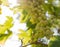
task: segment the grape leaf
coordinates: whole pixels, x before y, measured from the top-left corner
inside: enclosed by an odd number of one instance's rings
[[[31,39],[32,29],[27,30],[29,31],[20,30],[21,33],[18,35],[20,39],[24,40],[23,41],[23,45],[29,44],[28,43]],[[26,40],[27,40],[27,41],[26,42]]]

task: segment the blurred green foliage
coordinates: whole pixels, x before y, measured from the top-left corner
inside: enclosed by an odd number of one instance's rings
[[[6,43],[4,42],[7,40],[10,35],[11,37],[12,31],[10,31],[10,28],[13,26],[12,21],[13,21],[12,17],[7,16],[7,18],[6,22],[2,25],[0,25],[0,44]],[[6,32],[7,30],[7,34]]]
[[[51,38],[49,43],[48,47],[60,47],[60,36],[55,36]]]
[[[56,46],[59,45],[59,44],[56,40],[52,39],[55,41],[51,42],[51,41],[53,40],[49,39],[54,36],[53,33],[55,33],[51,30],[54,28],[58,28],[56,27],[60,28],[60,4],[58,3],[57,4],[56,6],[55,4],[57,0],[19,0],[17,0],[21,2],[19,2],[20,6],[17,6],[15,11],[15,9],[14,7],[13,10],[14,11],[16,12],[14,13],[21,12],[22,13],[20,17],[20,22],[22,23],[26,23],[27,29],[28,30],[20,30],[20,34],[18,34],[19,40],[20,38],[23,42],[23,46],[28,44],[32,43],[31,47],[49,47],[53,47],[53,46],[56,47],[54,46],[55,44],[56,43],[57,43]],[[0,38],[1,36],[0,40],[2,40],[6,35],[6,38],[8,34],[5,34],[5,31],[10,29],[13,25],[11,22],[13,21],[12,18],[8,17],[7,16],[8,20],[4,23],[4,25],[0,27],[1,28],[0,33],[1,34]],[[48,44],[45,45],[42,41],[41,43],[41,39],[39,42],[38,41],[39,38],[42,39],[40,38],[42,38],[45,37],[50,40],[51,40],[50,42],[48,46]],[[0,2],[0,6],[2,4],[6,6],[10,6],[9,5],[7,0],[1,0]],[[53,45],[51,46],[50,45],[50,43]],[[57,40],[59,41],[58,37]],[[59,2],[60,2],[59,0],[58,2]],[[35,43],[33,43],[34,41]],[[37,41],[38,43],[37,45]]]

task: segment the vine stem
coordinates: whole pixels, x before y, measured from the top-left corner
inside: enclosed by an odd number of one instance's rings
[[[28,46],[32,44],[38,44],[36,45],[40,44],[43,45],[48,46],[48,45],[41,42],[35,41],[37,42],[33,42],[23,46],[19,46],[21,47],[25,47]]]

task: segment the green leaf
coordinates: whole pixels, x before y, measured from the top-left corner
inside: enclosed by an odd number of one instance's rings
[[[23,45],[29,44],[28,43],[31,39],[32,29],[30,29],[26,31],[22,30],[19,31],[22,33],[18,34],[19,39],[22,39],[23,41]]]
[[[12,35],[12,31],[8,30],[7,29],[8,33],[9,34],[0,34],[0,44],[4,44],[7,39]]]
[[[0,34],[4,34],[6,30],[11,28],[13,26],[12,21],[13,21],[12,17],[8,17],[7,15],[7,20],[6,21],[3,25],[2,27],[0,24]]]
[[[20,18],[20,22],[22,23],[27,21],[29,17],[28,12],[25,10],[23,10],[21,15]]]
[[[60,36],[55,36],[51,38],[49,43],[48,46],[49,47],[58,47],[56,46],[60,47]]]
[[[25,23],[28,25],[26,25],[28,28],[29,30],[29,28],[34,29],[36,25],[37,24],[32,24],[29,20]]]
[[[12,21],[13,21],[12,17],[8,17],[7,15],[7,19],[6,22],[2,25],[0,25],[0,44],[3,44],[8,38],[12,33],[9,29],[13,26]],[[8,31],[8,33],[7,34],[4,32]]]

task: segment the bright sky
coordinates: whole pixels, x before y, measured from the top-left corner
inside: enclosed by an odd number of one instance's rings
[[[18,31],[18,29],[22,29],[26,30],[27,28],[26,29],[26,24],[24,23],[22,24],[18,22],[20,21],[16,18],[19,16],[19,13],[13,14],[13,11],[10,10],[9,7],[8,7],[1,5],[2,9],[2,14],[0,16],[0,24],[3,24],[6,20],[6,16],[10,16],[13,17],[14,21],[13,20],[14,24],[14,26],[10,29],[14,32],[13,33],[12,37],[9,38],[4,45],[1,45],[1,47],[18,47],[22,44],[21,43],[18,39],[17,35]],[[12,8],[17,5],[18,5],[17,2],[17,0],[8,0],[10,4],[11,9]]]

